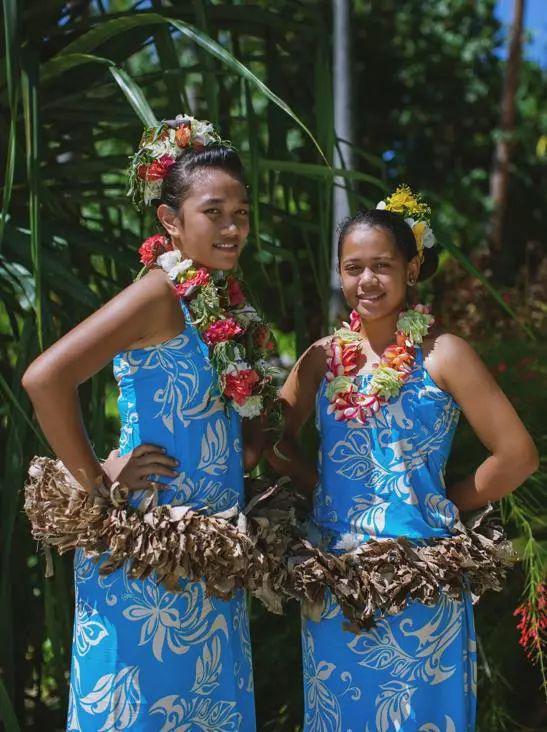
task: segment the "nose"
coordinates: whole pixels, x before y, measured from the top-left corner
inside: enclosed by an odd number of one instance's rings
[[[224,221],[220,229],[221,234],[224,236],[230,237],[238,235],[239,231],[239,228],[235,222],[233,220],[229,221]]]
[[[369,267],[365,267],[361,273],[360,282],[366,284],[377,282],[378,280],[376,273],[371,269]]]

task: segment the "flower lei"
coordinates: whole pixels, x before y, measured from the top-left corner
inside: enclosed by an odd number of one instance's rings
[[[186,302],[198,331],[209,348],[210,360],[219,376],[219,389],[224,400],[230,403],[242,417],[252,418],[273,411],[276,401],[277,390],[274,381],[277,372],[265,359],[274,348],[270,328],[247,301],[238,279],[232,275],[226,275],[221,271],[211,271],[197,265],[190,259],[184,259],[180,251],[174,248],[167,238],[159,234],[149,238],[141,245],[139,252],[143,265],[148,269],[156,265],[162,268],[174,284],[177,296]]]
[[[128,195],[132,197],[133,202],[139,210],[145,205],[160,197],[163,181],[170,168],[184,152],[190,149],[202,149],[211,143],[230,145],[222,139],[211,123],[205,120],[199,120],[187,115],[179,115],[173,120],[165,120],[155,126],[145,128],[137,151],[131,159],[128,173],[129,177]]]
[[[370,380],[364,393],[359,391],[355,382],[361,340],[359,315],[354,309],[350,316],[350,323],[343,323],[343,327],[335,331],[330,347],[326,377],[328,383],[326,394],[330,403],[327,411],[334,414],[336,420],[354,420],[363,424],[379,410],[381,405],[398,394],[413,368],[415,357],[415,345],[421,343],[434,321],[433,317],[426,306],[416,304],[414,308],[400,313],[397,321],[396,342],[385,349],[379,363],[374,369]]]
[[[430,226],[430,217],[431,211],[429,206],[421,201],[421,195],[412,193],[409,186],[403,184],[398,187],[393,194],[386,199],[379,202],[376,207],[378,209],[387,210],[402,215],[405,221],[412,229],[416,242],[418,254],[421,264],[424,259],[424,248],[431,248],[436,244],[436,239]]]

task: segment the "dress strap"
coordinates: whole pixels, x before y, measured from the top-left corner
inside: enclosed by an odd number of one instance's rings
[[[193,320],[189,309],[185,301],[181,297],[179,300],[184,317],[185,323],[185,331],[194,341],[196,345],[207,359],[209,357],[209,348],[202,338]]]

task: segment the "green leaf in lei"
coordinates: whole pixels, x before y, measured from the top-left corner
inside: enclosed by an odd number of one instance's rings
[[[413,343],[418,344],[422,342],[424,336],[427,335],[429,328],[434,320],[433,315],[420,313],[414,310],[408,310],[400,314],[397,323],[397,329],[402,332],[411,339]]]

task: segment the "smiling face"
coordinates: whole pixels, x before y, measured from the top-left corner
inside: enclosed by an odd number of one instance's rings
[[[340,254],[340,273],[343,292],[347,303],[356,310],[363,320],[370,321],[387,317],[399,311],[405,302],[407,284],[410,279],[416,280],[419,272],[419,264],[417,256],[409,262],[396,244],[391,233],[383,228],[370,226],[365,224],[356,224],[346,235],[343,241]]]
[[[249,204],[246,190],[241,181],[219,168],[205,168],[195,172],[192,178],[191,186],[178,211],[174,212],[169,206],[163,204],[158,207],[158,217],[177,247],[181,250],[184,256],[207,268],[218,270],[229,270],[235,267],[247,238],[249,231]]]

